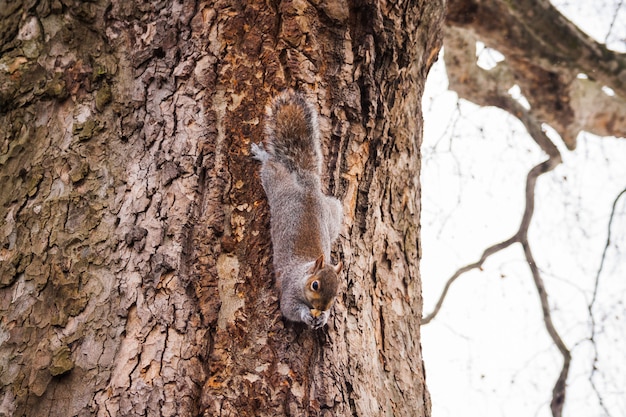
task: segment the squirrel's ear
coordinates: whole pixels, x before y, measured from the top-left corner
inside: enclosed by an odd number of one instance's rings
[[[333,267],[333,270],[338,276],[342,270],[343,266],[342,262],[340,261],[337,265]]]
[[[324,264],[324,255],[322,254],[317,258],[313,267],[311,268],[310,273],[313,274],[314,274],[323,268]]]

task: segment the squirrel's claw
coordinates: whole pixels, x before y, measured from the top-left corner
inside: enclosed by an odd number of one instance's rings
[[[251,146],[251,152],[254,159],[256,159],[261,162],[267,161],[269,158],[269,154],[265,149],[263,145],[264,144],[260,144],[252,143]]]

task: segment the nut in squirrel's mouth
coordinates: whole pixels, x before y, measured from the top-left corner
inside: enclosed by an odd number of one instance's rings
[[[312,316],[316,318],[320,316],[322,313],[322,311],[317,309],[311,309],[310,312]]]

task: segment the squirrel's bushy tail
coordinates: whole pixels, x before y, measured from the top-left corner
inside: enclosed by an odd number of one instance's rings
[[[320,175],[322,160],[319,129],[317,112],[311,103],[309,103],[303,95],[292,90],[287,90],[275,97],[266,110],[265,130],[266,134],[266,146],[269,153],[279,162],[283,164],[291,171],[305,171]]]

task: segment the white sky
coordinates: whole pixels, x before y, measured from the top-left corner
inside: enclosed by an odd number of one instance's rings
[[[561,367],[561,357],[545,331],[537,294],[520,247],[515,245],[489,259],[482,270],[463,275],[454,284],[437,318],[422,328],[422,342],[427,372],[427,383],[433,400],[433,417],[458,416],[550,416],[551,391]],[[424,100],[425,133],[423,149],[422,196],[422,234],[423,256],[421,265],[426,315],[431,311],[447,279],[460,267],[476,261],[486,247],[510,237],[518,228],[524,205],[524,183],[529,168],[546,159],[518,120],[497,109],[479,107],[459,99],[449,90],[441,58],[429,77]],[[576,151],[570,152],[555,138],[565,161],[555,171],[540,177],[537,188],[536,209],[530,231],[530,243],[547,288],[555,327],[573,354],[564,416],[607,416],[590,383],[593,356],[587,308],[607,236],[608,220],[613,200],[626,185],[626,140],[581,134]],[[600,282],[596,305],[598,368],[593,380],[611,417],[626,417],[626,218],[626,195],[620,199],[611,229],[612,237]],[[618,4],[623,4],[608,37],[610,48],[626,51],[626,5],[616,1],[562,1],[557,4],[589,34],[604,42]]]

